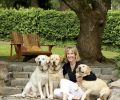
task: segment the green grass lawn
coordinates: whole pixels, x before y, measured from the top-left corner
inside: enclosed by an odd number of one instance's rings
[[[8,57],[10,54],[10,43],[8,42],[0,42],[0,58],[4,58],[3,59]],[[105,51],[103,50],[102,52],[105,57],[109,58],[113,58],[113,59],[118,56],[119,56],[119,53],[117,52],[109,51]],[[60,47],[56,46],[54,48],[53,46],[52,53],[53,53],[60,54],[58,55],[64,56],[64,47]],[[48,48],[43,47],[45,48],[41,48],[45,50]],[[15,53],[14,51],[13,53]]]

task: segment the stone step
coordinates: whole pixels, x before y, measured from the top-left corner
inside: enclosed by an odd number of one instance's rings
[[[99,68],[95,67],[97,68],[93,67],[92,66],[92,71],[96,74],[108,75],[112,75],[113,68],[111,67],[106,68],[102,68],[98,67]]]
[[[13,72],[13,76],[16,78],[30,78],[31,74],[35,69],[37,65],[36,63],[21,62],[9,62],[8,70],[11,72]],[[108,65],[110,64],[102,64],[96,65],[98,64],[94,65],[91,65],[92,71],[100,78],[105,79],[103,80],[108,80],[113,79],[113,70],[115,67],[114,63],[112,66],[112,64]],[[17,80],[13,80],[12,84],[16,83],[20,83],[18,79],[18,82]]]
[[[8,70],[11,72],[33,72],[35,69],[37,65],[36,63],[20,62],[9,62]]]
[[[29,79],[30,78],[16,78],[13,80],[11,80],[11,86],[14,87],[25,86]]]
[[[13,80],[11,80],[11,86],[16,87],[20,88],[18,87],[22,88],[21,87],[23,88],[29,80],[29,78],[25,77],[27,78],[16,78]],[[100,75],[98,76],[97,74],[98,78],[100,78],[106,81],[106,82],[110,82],[110,79],[112,79],[112,75]]]
[[[97,77],[105,80],[112,79],[113,78],[112,74],[109,74],[113,72],[111,70],[113,69],[108,68],[108,70],[107,68],[108,72],[105,72],[108,74],[103,73],[102,75],[100,70],[102,69],[97,68],[93,68],[93,72],[95,73]],[[16,78],[30,78],[30,77],[32,73],[33,72],[13,72],[13,77]]]
[[[9,62],[8,70],[11,72],[33,72],[35,69],[37,65],[36,63],[21,62]],[[114,67],[116,66],[114,65],[109,65],[105,66],[105,64],[100,64],[102,65],[92,65],[92,67],[91,67],[94,73],[95,72],[97,74],[107,75],[111,75]],[[108,67],[109,66],[111,67]]]
[[[32,73],[33,72],[13,72],[13,77],[16,78],[30,78],[30,77]]]
[[[8,62],[9,64],[8,63],[8,68],[9,72],[13,72],[13,77],[16,79],[12,79],[11,82],[11,87],[1,87],[0,90],[0,95],[3,95],[3,96],[3,97],[0,97],[0,100],[38,100],[38,99],[40,100],[40,98],[19,98],[13,97],[7,96],[9,97],[4,96],[4,95],[11,95],[21,93],[23,89],[28,81],[32,73],[35,69],[37,65],[36,63],[20,62]],[[100,78],[104,80],[105,80],[109,81],[108,80],[112,79],[113,75],[112,77],[113,70],[115,66],[113,65],[108,65],[106,66],[103,64],[99,65],[92,65],[92,67],[91,67],[93,72]],[[90,99],[93,100],[95,99]]]
[[[22,88],[10,87],[0,87],[0,95],[9,95],[18,94],[22,92]],[[0,98],[0,100],[1,100],[1,99]]]

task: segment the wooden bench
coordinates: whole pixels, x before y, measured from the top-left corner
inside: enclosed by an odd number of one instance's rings
[[[50,56],[52,53],[52,47],[55,45],[40,45],[39,40],[40,42],[40,39],[38,35],[36,34],[31,34],[31,33],[23,35],[23,34],[16,32],[12,32],[11,35],[11,42],[10,46],[11,44],[10,55],[10,60],[12,61],[16,59],[19,61],[20,61],[21,56],[25,56],[24,57],[23,61],[26,61],[32,58],[37,56],[38,55],[45,55]],[[41,50],[41,46],[45,46],[48,47],[48,50],[46,51]],[[13,53],[13,47],[14,45],[16,54],[14,56]]]

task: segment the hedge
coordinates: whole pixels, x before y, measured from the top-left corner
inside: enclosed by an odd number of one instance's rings
[[[110,45],[115,46],[116,46],[120,48],[120,11],[109,11],[107,18],[107,23],[104,31],[103,40],[103,44],[108,46],[112,46]]]
[[[44,10],[39,8],[35,8],[27,9],[22,8],[18,10],[12,9],[0,9],[0,38],[9,38],[10,36],[9,34],[14,31],[24,33],[24,34],[31,33],[36,33],[46,40],[53,41],[64,41],[68,40],[72,41],[76,39],[76,38],[79,33],[79,20],[75,13],[72,11],[62,11],[48,10]],[[105,29],[105,33],[103,37],[103,44],[107,45],[120,46],[120,11],[109,11],[107,20],[107,24]]]

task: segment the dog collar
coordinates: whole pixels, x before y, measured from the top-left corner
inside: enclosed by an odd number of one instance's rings
[[[84,75],[83,80],[91,81],[95,81],[97,78],[95,74],[94,74],[91,70],[90,75],[85,76]]]

